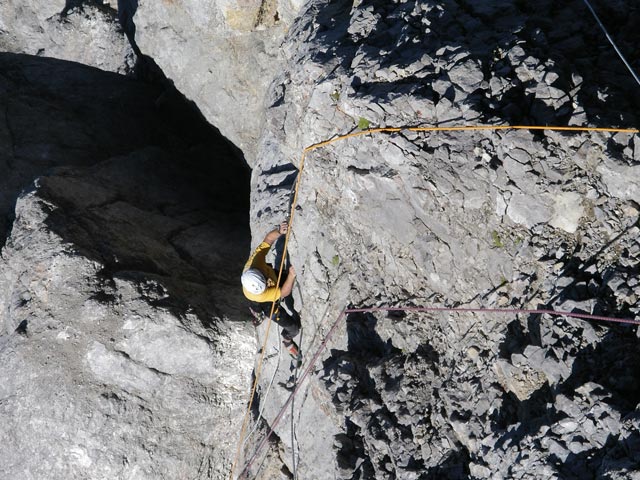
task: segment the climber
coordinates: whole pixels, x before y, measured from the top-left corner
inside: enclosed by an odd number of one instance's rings
[[[287,269],[288,257],[282,272],[280,286],[276,285],[278,277],[277,273],[271,265],[266,262],[266,256],[274,242],[276,255],[275,266],[279,268],[284,251],[283,242],[278,240],[288,231],[288,222],[282,222],[278,228],[269,232],[245,264],[241,278],[244,295],[254,303],[254,308],[250,308],[252,315],[257,318],[263,316],[270,307],[272,302],[280,302],[272,319],[282,327],[283,343],[293,358],[299,361],[301,357],[298,346],[292,339],[299,334],[301,325],[299,317],[293,306],[293,299],[291,295],[296,275],[294,267],[289,265]]]

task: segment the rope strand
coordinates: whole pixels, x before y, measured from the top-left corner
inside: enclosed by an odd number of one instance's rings
[[[406,311],[417,312],[448,312],[467,313],[471,312],[478,313],[519,314],[547,314],[551,315],[573,317],[581,319],[614,322],[636,325],[640,325],[640,320],[628,319],[570,312],[541,309],[507,309],[485,308],[463,308],[401,306],[397,307],[380,307],[344,309],[334,323],[302,375],[294,390],[290,395],[269,427],[269,431],[257,448],[240,475],[241,479],[248,472],[256,458],[275,430],[282,418],[288,406],[293,400],[318,359],[320,355],[335,332],[342,319],[348,314],[359,313],[392,312]]]
[[[633,77],[640,86],[640,79],[617,46],[604,25],[588,0],[584,0],[584,2],[597,22],[599,26],[614,49]]]
[[[248,424],[250,412],[252,407],[260,376],[268,339],[273,316],[276,310],[276,299],[272,303],[261,353],[256,370],[255,376],[247,409],[244,416],[237,449],[229,476],[230,480],[233,480],[233,474],[241,454],[242,446],[244,442],[244,435]],[[296,182],[287,231],[285,235],[285,240],[283,248],[283,252],[278,271],[278,275],[276,285],[280,285],[285,262],[287,254],[287,250],[295,213],[295,207],[297,203],[298,192],[304,166],[304,153],[303,153]]]
[[[638,134],[640,130],[631,128],[570,127],[562,126],[547,126],[475,125],[473,126],[410,127],[385,127],[369,129],[342,135],[308,146],[303,150],[298,168],[299,172],[296,181],[289,217],[289,224],[284,243],[282,260],[279,266],[277,284],[280,284],[299,194],[299,189],[301,182],[307,153],[337,142],[347,139],[377,133],[396,133],[404,131],[419,132],[468,131],[528,130],[543,130],[577,132],[592,132],[629,133]],[[236,453],[229,478],[233,480],[233,474],[239,460],[251,409],[259,380],[271,324],[271,319],[275,311],[276,300],[272,304],[260,357],[255,372],[255,378],[253,383],[249,401],[244,417]],[[273,433],[273,428],[269,433],[240,475],[242,477],[251,465],[259,450]],[[300,385],[306,377],[314,361],[310,365],[300,379],[292,395],[296,393]],[[540,310],[530,312],[547,313],[554,313],[551,311]],[[343,314],[357,312],[344,310]],[[332,335],[337,322],[329,333]],[[292,401],[291,395],[285,406]],[[326,339],[321,346],[322,349],[326,343]],[[592,315],[588,318],[598,319]],[[577,314],[577,318],[584,318]],[[430,307],[437,311],[436,307]]]

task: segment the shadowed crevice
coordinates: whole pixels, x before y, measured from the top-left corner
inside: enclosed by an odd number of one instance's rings
[[[4,130],[12,132],[12,136],[0,135],[0,141],[8,138],[11,144],[0,153],[0,218],[4,218],[4,228],[0,233],[3,243],[10,232],[16,198],[29,191],[54,206],[46,221],[47,228],[73,246],[77,253],[102,264],[105,279],[121,276],[143,282],[150,280],[163,286],[167,299],[149,297],[183,314],[191,305],[207,318],[236,308],[237,281],[250,240],[248,225],[249,189],[249,170],[238,150],[202,117],[201,113],[166,81],[142,82],[75,63],[46,58],[0,53],[0,81],[5,88],[0,91],[0,100],[7,112]],[[104,293],[96,290],[94,298],[111,301],[107,281]]]

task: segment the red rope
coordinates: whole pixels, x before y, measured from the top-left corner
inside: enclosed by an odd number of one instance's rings
[[[291,403],[315,364],[343,318],[348,314],[374,312],[399,312],[403,311],[422,312],[456,312],[495,313],[504,314],[508,313],[517,314],[545,314],[572,317],[581,319],[640,325],[640,320],[619,318],[579,313],[541,309],[509,309],[487,308],[474,308],[424,307],[409,306],[405,307],[378,307],[345,309],[339,315],[316,352],[285,403],[272,423],[267,434],[258,446],[239,476],[240,479],[245,478],[247,473],[275,430],[290,403]]]

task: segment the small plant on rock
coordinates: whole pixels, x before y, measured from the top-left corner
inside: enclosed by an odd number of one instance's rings
[[[370,125],[370,121],[363,117],[360,117],[357,125],[359,129],[364,130],[368,129]]]
[[[503,248],[504,244],[499,234],[495,229],[491,233],[493,244],[494,247],[499,248]]]

